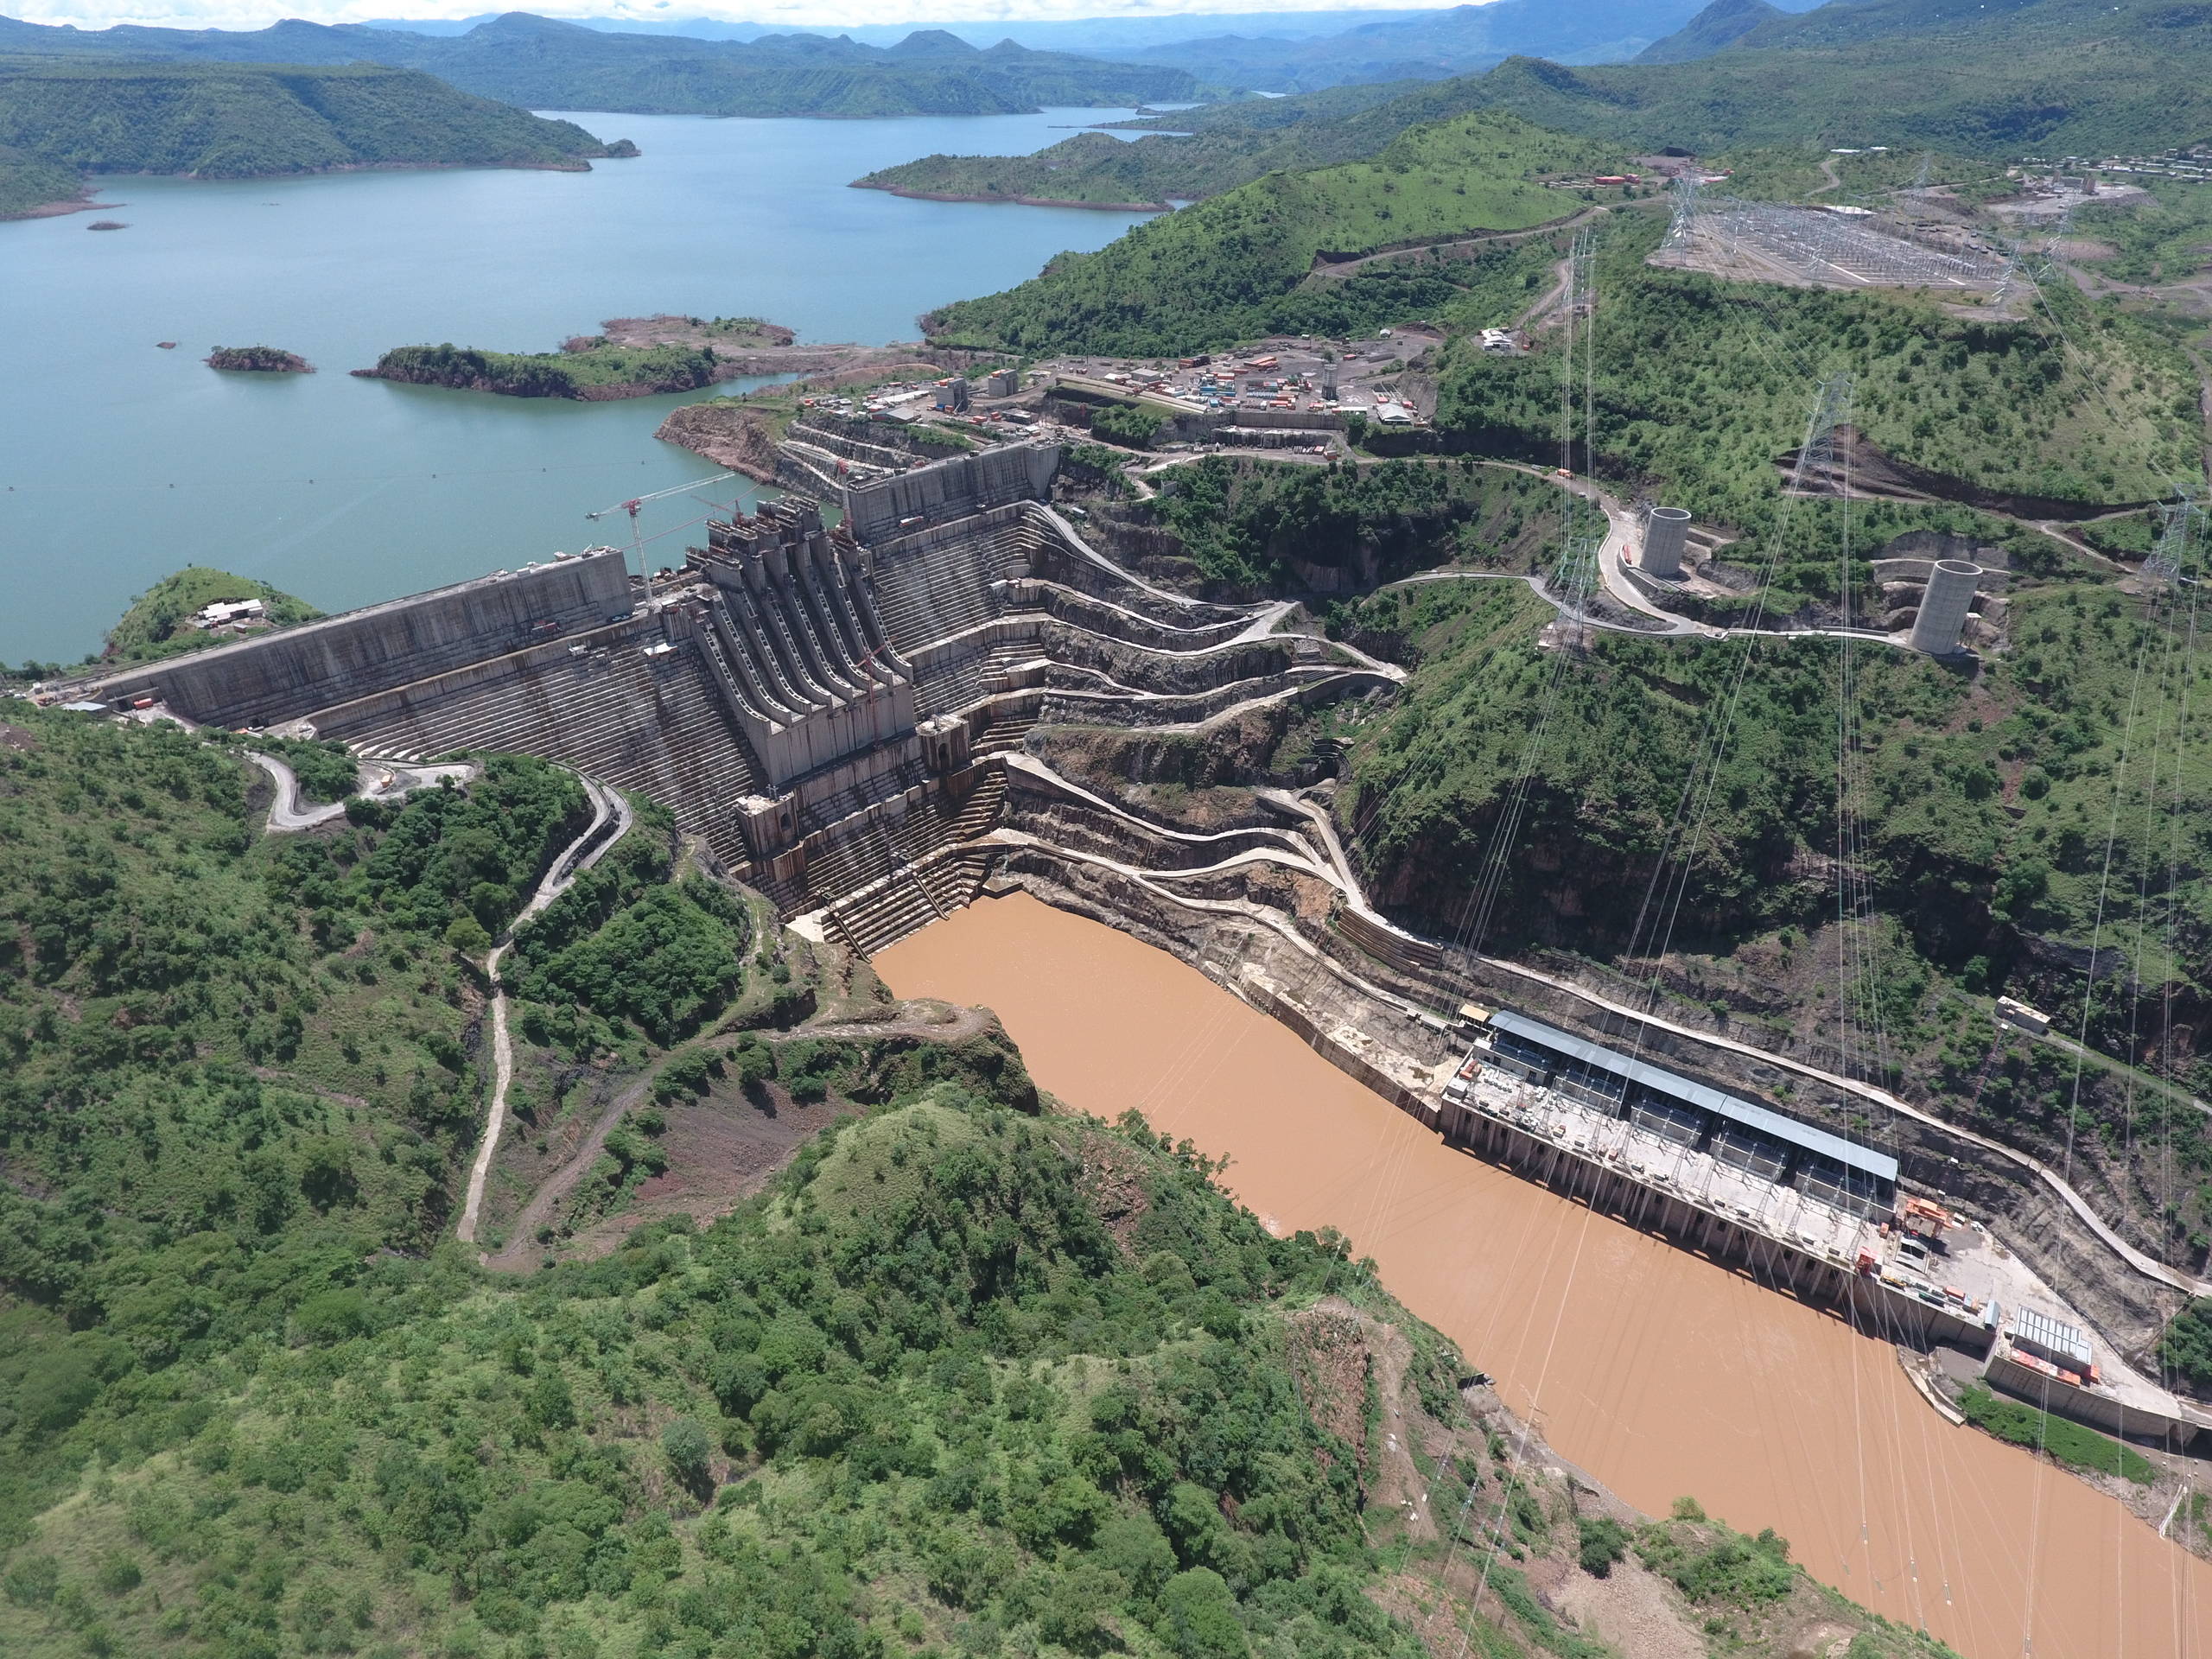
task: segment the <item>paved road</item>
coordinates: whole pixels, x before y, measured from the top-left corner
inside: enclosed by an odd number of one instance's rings
[[[292,833],[314,829],[343,816],[344,802],[309,807],[303,800],[296,774],[283,760],[265,753],[250,751],[246,757],[270,777],[277,791],[264,827],[267,833]],[[478,768],[469,764],[411,766],[364,761],[357,772],[357,793],[369,799],[393,799],[448,778],[464,783],[474,776]]]

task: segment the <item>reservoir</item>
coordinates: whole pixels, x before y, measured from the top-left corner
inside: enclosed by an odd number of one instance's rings
[[[1812,1573],[1895,1621],[1929,1629],[1972,1659],[2047,1656],[2202,1654],[2212,1637],[2212,1571],[2078,1478],[1936,1415],[1904,1378],[1891,1348],[1845,1323],[1457,1151],[1320,1058],[1291,1033],[1172,957],[1107,927],[1021,895],[974,904],[880,953],[874,965],[895,993],[992,1007],[1020,1046],[1037,1082],[1073,1108],[1111,1118],[1135,1106],[1160,1130],[1231,1161],[1223,1181],[1276,1232],[1335,1225],[1413,1311],[1448,1333],[1560,1453],[1649,1513],[1688,1494],[1739,1529],[1778,1530]]]
[[[0,224],[0,662],[76,660],[149,583],[188,563],[263,578],[334,611],[627,537],[620,516],[595,524],[585,513],[714,475],[718,469],[652,436],[668,409],[706,392],[604,404],[509,398],[350,378],[391,346],[443,342],[510,351],[545,351],[611,317],[654,313],[760,316],[796,328],[801,341],[912,340],[923,310],[1026,280],[1058,251],[1101,247],[1143,215],[912,200],[844,187],[864,172],[935,151],[1025,154],[1119,111],[1084,109],[1007,117],[766,121],[582,113],[570,118],[603,138],[632,137],[645,153],[580,174],[511,170],[396,171],[225,182],[113,176],[99,194],[115,211]],[[320,371],[312,376],[219,374],[200,361],[213,346],[252,344],[296,351]],[[662,562],[680,563],[687,526],[709,510],[686,490],[645,508],[640,527]],[[130,228],[88,235],[86,223],[105,215]],[[707,493],[728,506],[736,480]]]

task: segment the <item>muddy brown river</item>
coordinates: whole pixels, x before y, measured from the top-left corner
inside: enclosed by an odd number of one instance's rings
[[[2166,1542],[2109,1496],[1974,1430],[1948,1425],[1911,1388],[1889,1346],[1818,1312],[1459,1153],[1322,1059],[1291,1033],[1175,959],[1109,928],[1023,896],[980,902],[881,953],[874,965],[894,991],[995,1008],[1041,1084],[1073,1107],[1110,1118],[1134,1105],[1159,1129],[1231,1160],[1224,1181],[1274,1230],[1337,1226],[1414,1311],[1451,1335],[1564,1456],[1648,1512],[1688,1493],[1739,1529],[1776,1528],[1813,1573],[1892,1619],[1929,1629],[1972,1658],[2212,1654],[2212,1569]]]

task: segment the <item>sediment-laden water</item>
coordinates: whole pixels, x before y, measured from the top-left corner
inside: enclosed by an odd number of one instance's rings
[[[1225,1183],[1275,1229],[1338,1227],[1415,1312],[1452,1335],[1565,1456],[1649,1512],[1688,1493],[1738,1528],[1781,1531],[1811,1572],[1890,1618],[1929,1629],[1973,1659],[2202,1654],[2212,1640],[2212,1572],[2089,1485],[1936,1414],[1903,1376],[1892,1349],[1841,1322],[1459,1153],[1338,1071],[1286,1030],[1176,960],[1106,927],[1020,896],[977,904],[881,953],[874,965],[895,992],[993,1007],[1020,1045],[1038,1082],[1073,1107],[1111,1117],[1135,1105],[1160,1129],[1231,1160]]]

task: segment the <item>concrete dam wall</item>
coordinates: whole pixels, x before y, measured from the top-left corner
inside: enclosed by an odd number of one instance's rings
[[[194,721],[230,727],[263,726],[303,716],[319,709],[431,677],[630,614],[633,604],[624,556],[608,549],[508,575],[486,577],[353,611],[290,629],[118,674],[97,683],[88,694],[113,702],[151,696]]]

